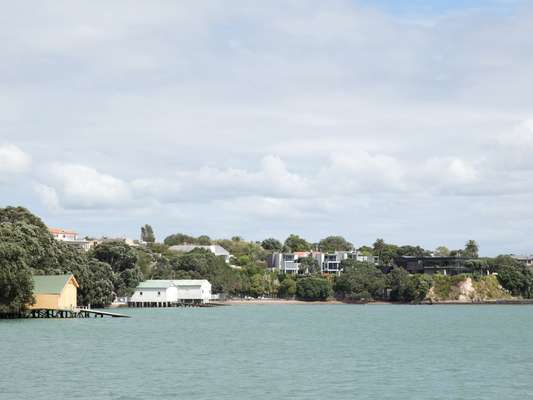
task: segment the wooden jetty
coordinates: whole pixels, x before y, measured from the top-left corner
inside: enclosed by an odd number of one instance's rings
[[[228,306],[229,304],[209,302],[210,303],[190,302],[128,302],[128,308],[163,308],[184,307],[207,308],[223,306]]]
[[[8,319],[19,318],[58,318],[56,319],[65,318],[101,318],[105,317],[124,318],[130,318],[130,316],[128,315],[108,312],[106,311],[78,308],[72,309],[60,309],[39,308],[35,309],[30,309],[23,312],[12,314],[0,314],[0,318]]]

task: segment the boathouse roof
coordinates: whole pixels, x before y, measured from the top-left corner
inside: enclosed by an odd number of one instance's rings
[[[72,274],[65,274],[63,275],[34,275],[33,278],[34,287],[33,292],[35,294],[60,294],[67,283],[71,280],[76,287],[80,287]]]

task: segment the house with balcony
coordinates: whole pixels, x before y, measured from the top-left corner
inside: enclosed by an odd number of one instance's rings
[[[89,241],[79,237],[77,232],[71,230],[60,228],[48,228],[50,232],[54,239],[65,243],[71,246],[79,249],[84,251],[88,251],[93,245],[92,241]]]

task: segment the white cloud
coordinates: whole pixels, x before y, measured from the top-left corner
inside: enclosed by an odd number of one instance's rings
[[[42,199],[46,202],[56,207],[60,206],[67,209],[79,209],[128,207],[131,205],[132,197],[127,183],[122,180],[96,170],[87,166],[57,162],[50,165],[45,171],[42,177],[46,184],[41,184],[37,187]]]
[[[6,144],[4,145],[0,145],[0,182],[6,182],[10,180],[15,176],[26,172],[30,169],[31,163],[31,157],[15,145]]]
[[[528,196],[533,175],[533,136],[531,106],[533,102],[533,54],[523,50],[533,46],[533,10],[527,5],[504,15],[462,8],[454,13],[396,13],[350,0],[290,2],[281,7],[275,2],[222,1],[175,3],[154,0],[128,8],[118,3],[110,4],[104,16],[91,1],[72,5],[45,1],[27,15],[15,1],[2,9],[0,34],[11,39],[0,44],[5,61],[0,65],[2,141],[22,144],[33,157],[12,146],[0,146],[0,181],[29,171],[27,183],[20,179],[20,192],[3,190],[1,196],[31,205],[35,194],[49,208],[73,217],[72,221],[91,227],[91,220],[112,209],[122,209],[113,222],[99,221],[112,232],[121,218],[125,226],[137,226],[140,216],[160,217],[161,230],[175,231],[176,225],[222,232],[226,227],[248,229],[252,235],[274,224],[278,232],[299,231],[309,236],[343,227],[345,236],[398,234],[401,238],[417,224],[449,237],[455,237],[458,221],[477,233],[492,232],[486,224],[513,202],[500,197]],[[477,220],[476,203],[482,198],[497,211]],[[523,222],[522,234],[533,229],[533,223]],[[442,229],[442,218],[456,223]],[[414,232],[404,240],[418,241]],[[524,222],[533,216],[524,209]],[[468,211],[456,218],[459,209]]]

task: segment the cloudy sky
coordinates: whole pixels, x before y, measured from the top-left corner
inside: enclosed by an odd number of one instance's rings
[[[357,245],[371,243],[378,237],[399,244],[419,244],[430,249],[442,244],[458,249],[470,238],[478,240],[483,255],[533,252],[533,3],[519,0],[315,1],[201,1],[178,2],[153,0],[141,2],[75,1],[9,2],[4,5],[0,18],[0,206],[21,204],[41,216],[48,225],[75,229],[83,235],[138,236],[139,225],[151,222],[159,239],[175,231],[221,238],[237,234],[254,241],[271,236],[282,239],[293,232],[315,241],[329,234],[341,234]]]

